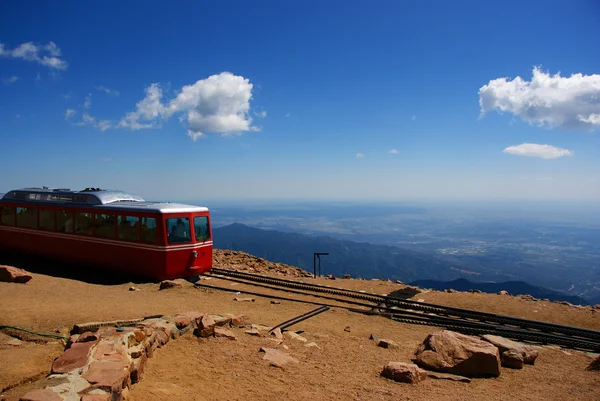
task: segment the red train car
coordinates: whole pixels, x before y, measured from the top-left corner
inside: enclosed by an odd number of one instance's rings
[[[46,257],[144,276],[160,280],[193,276],[212,269],[212,234],[209,208],[173,203],[147,202],[137,196],[118,191],[90,188],[80,191],[42,187],[11,190],[0,199],[0,248],[34,254]]]

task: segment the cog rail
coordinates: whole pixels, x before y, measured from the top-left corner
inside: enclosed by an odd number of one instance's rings
[[[374,306],[368,303],[338,298],[331,296],[304,292],[297,290],[279,287],[273,287],[265,284],[246,282],[246,284],[268,289],[322,298],[332,301],[354,305],[349,306],[292,298],[284,296],[247,291],[242,291],[246,294],[263,297],[317,305],[324,307],[340,308],[367,315],[377,315],[389,318],[400,323],[414,324],[441,327],[466,334],[480,335],[487,334],[494,334],[517,340],[546,344],[553,344],[575,349],[600,352],[600,342],[576,338],[568,336],[539,332],[524,329],[501,326],[493,324],[452,318],[435,315],[425,314],[421,312],[395,309],[383,306]],[[194,287],[233,292],[238,292],[238,289],[220,287],[196,282]],[[243,282],[237,279],[223,278],[228,281]],[[364,307],[364,309],[356,307]]]
[[[280,287],[290,288],[313,292],[323,293],[366,301],[379,305],[384,304],[388,307],[394,307],[404,310],[418,311],[443,317],[451,318],[456,321],[464,319],[471,319],[483,323],[487,323],[529,330],[535,332],[566,335],[589,340],[600,341],[600,331],[569,326],[490,313],[433,304],[405,299],[401,299],[375,294],[326,286],[312,283],[304,283],[287,279],[269,277],[256,274],[234,271],[226,269],[213,268],[211,272],[213,275],[222,276],[253,282],[263,283]]]

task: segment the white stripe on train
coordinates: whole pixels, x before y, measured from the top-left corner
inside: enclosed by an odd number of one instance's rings
[[[179,245],[172,245],[168,246],[154,245],[142,243],[137,243],[114,240],[100,238],[75,234],[65,234],[53,232],[48,232],[32,229],[28,229],[9,226],[0,226],[0,230],[8,231],[54,238],[59,238],[79,241],[96,243],[141,249],[157,251],[172,251],[190,249],[197,249],[214,245],[212,241],[207,241],[201,244],[196,243]]]

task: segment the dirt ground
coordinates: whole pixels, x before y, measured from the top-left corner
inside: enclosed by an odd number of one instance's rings
[[[222,339],[198,340],[190,334],[170,342],[148,361],[143,380],[132,387],[128,400],[175,400],[252,399],[265,400],[275,398],[341,400],[436,399],[453,400],[476,399],[561,400],[565,399],[600,400],[600,374],[584,370],[593,358],[591,354],[554,347],[539,347],[540,355],[534,366],[527,365],[521,370],[502,369],[501,377],[494,379],[474,379],[470,384],[428,379],[414,386],[390,381],[379,376],[382,367],[389,361],[409,362],[416,348],[428,334],[439,328],[402,324],[377,316],[367,316],[335,308],[295,325],[292,329],[304,331],[303,336],[317,344],[319,348],[308,348],[302,343],[286,338],[289,353],[301,362],[282,368],[270,367],[259,352],[260,347],[283,348],[268,338],[257,338],[245,334],[243,329],[234,329],[238,341]],[[247,286],[215,279],[200,282],[242,291],[240,295],[227,292],[186,287],[159,291],[156,283],[103,285],[34,273],[34,278],[27,284],[0,283],[0,324],[16,326],[47,333],[70,329],[75,323],[136,318],[156,314],[172,314],[193,310],[215,314],[246,314],[251,322],[272,326],[313,309],[315,305],[285,301],[272,305],[270,299],[255,296],[255,302],[235,302],[234,297],[242,295]],[[484,294],[427,292],[413,297],[432,302],[592,328],[600,330],[600,312],[539,301],[528,301],[515,297]],[[0,388],[5,389],[0,400],[16,400],[30,389],[43,386],[43,380],[36,380],[49,372],[52,361],[63,349],[55,340],[42,343],[25,342],[18,346],[5,345],[7,337],[0,337]],[[384,281],[305,279],[307,281],[383,294],[399,289],[400,285]],[[396,341],[401,347],[395,350],[379,348],[368,338],[371,334]],[[267,290],[252,288],[256,292],[275,294]],[[313,297],[295,296],[302,299],[323,301]],[[133,285],[140,291],[128,291]]]

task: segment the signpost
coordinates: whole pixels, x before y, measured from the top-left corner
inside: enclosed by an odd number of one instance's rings
[[[313,256],[313,262],[314,274],[314,278],[316,278],[317,277],[321,275],[321,261],[320,256],[324,256],[329,255],[329,253],[319,252],[315,252]],[[319,260],[318,269],[318,276],[317,275],[317,266],[316,262],[317,258]]]

